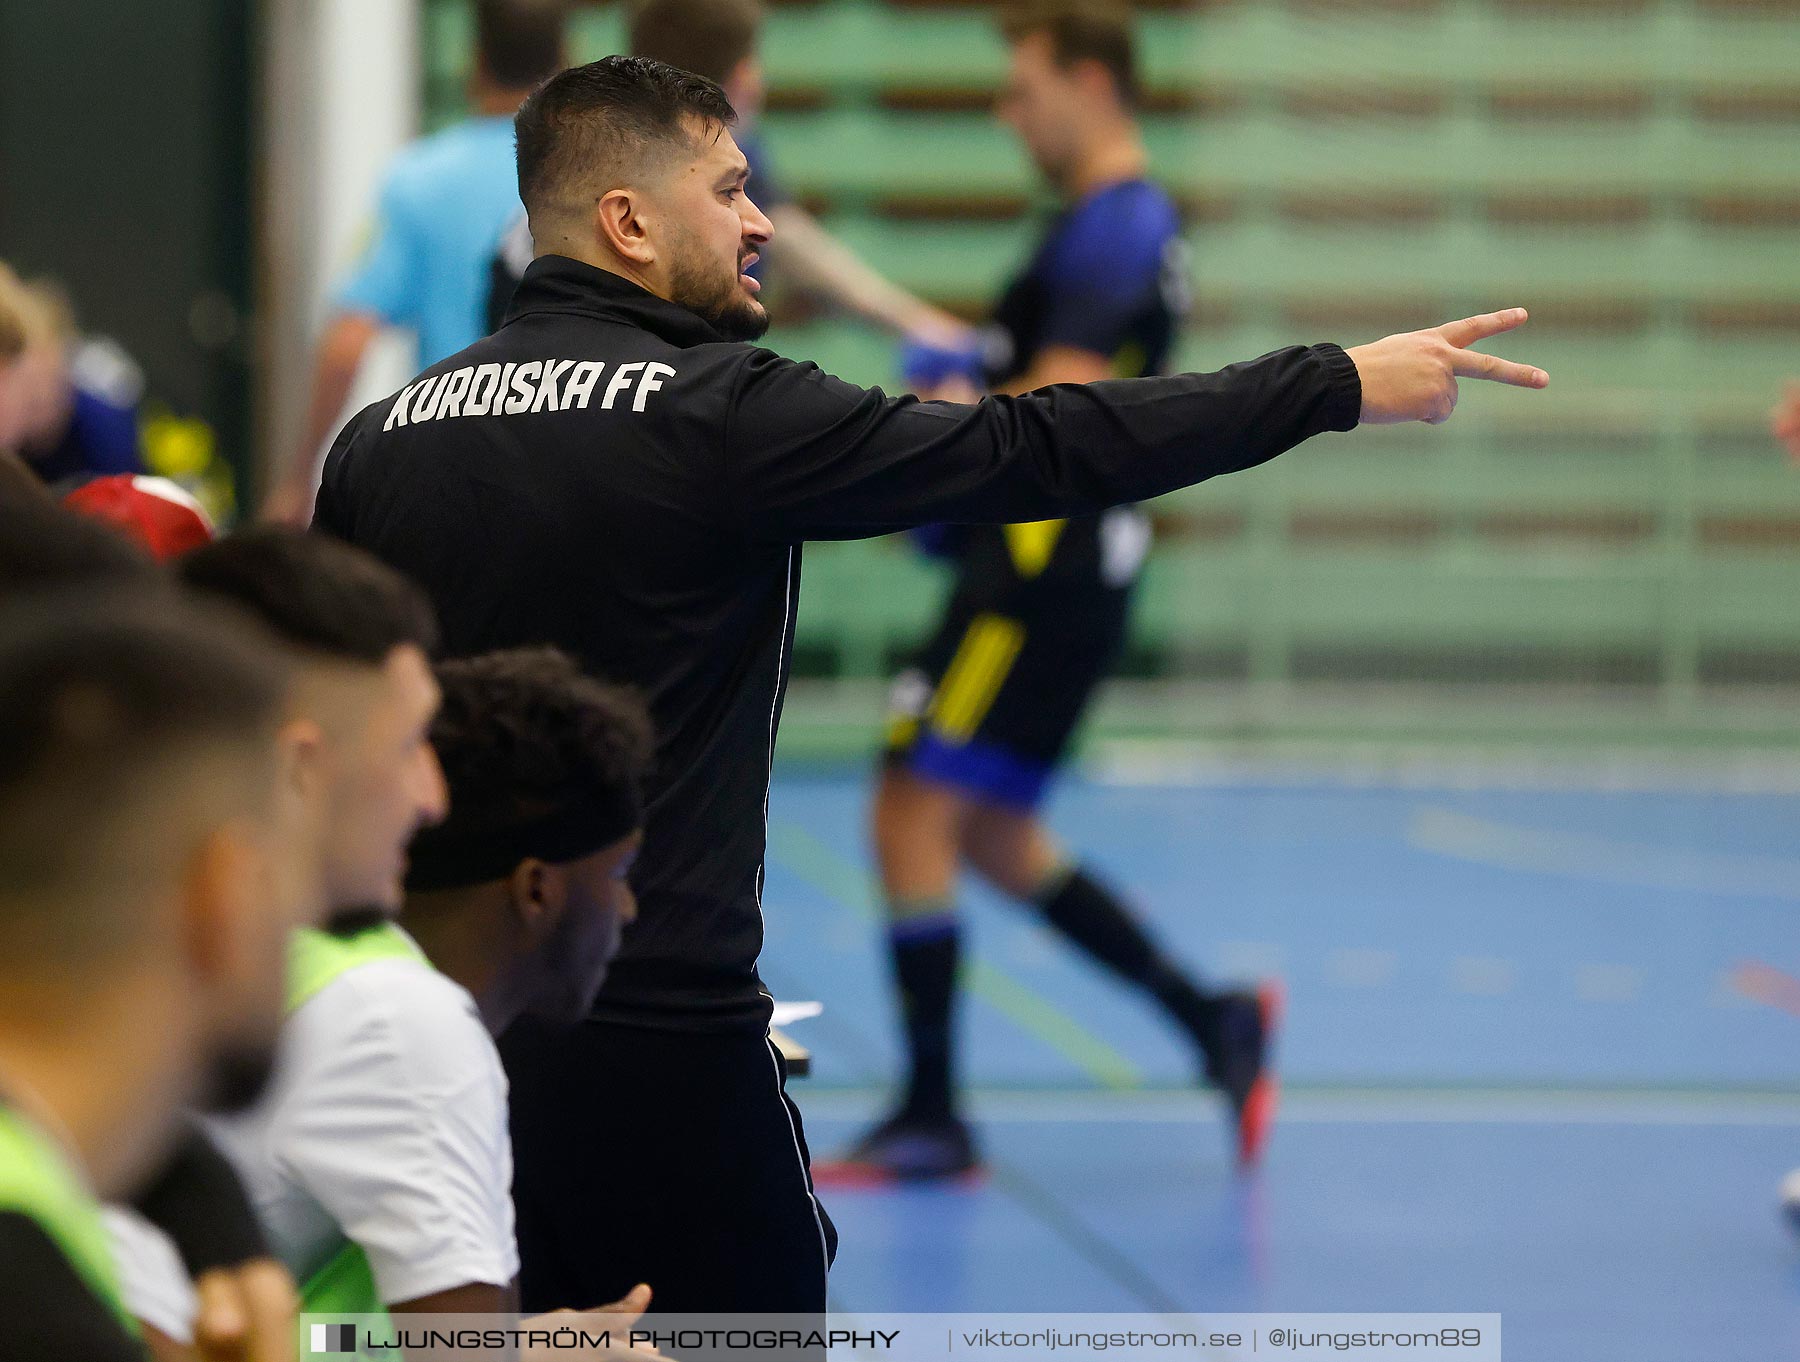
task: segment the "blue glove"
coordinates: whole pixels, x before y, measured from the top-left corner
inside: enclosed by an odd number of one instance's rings
[[[902,345],[900,353],[900,370],[907,385],[913,389],[931,389],[953,378],[964,378],[979,388],[986,388],[986,378],[982,351],[977,345],[964,348],[947,348],[909,340]]]

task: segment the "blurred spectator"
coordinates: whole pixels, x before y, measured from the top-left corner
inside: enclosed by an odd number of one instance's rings
[[[24,324],[20,309],[19,282],[9,267],[0,261],[0,373],[4,371],[22,355],[25,343]]]
[[[97,467],[127,459],[135,466],[137,437],[136,402],[142,379],[127,355],[110,341],[81,342],[77,337],[72,312],[60,291],[45,282],[25,283],[0,262],[0,502],[52,502],[48,480],[75,482],[62,499],[69,508],[112,525],[161,560],[211,541],[214,526],[203,508],[183,489],[167,479],[128,472],[95,472]],[[17,452],[29,442],[33,462],[27,463]]]
[[[22,404],[15,392],[21,360],[26,346],[25,297],[22,286],[16,275],[4,262],[0,262],[0,454],[7,456],[6,462],[12,464],[23,435]]]
[[[24,351],[10,377],[8,405],[17,448],[46,484],[86,475],[141,472],[137,414],[143,391],[143,372],[117,343],[105,338],[81,336],[68,297],[54,282],[40,279],[25,282],[18,291],[25,339]]]
[[[263,511],[265,518],[300,525],[309,519],[320,449],[336,425],[368,346],[384,326],[408,328],[418,336],[418,365],[429,366],[481,337],[489,256],[506,225],[519,211],[510,117],[533,87],[565,65],[565,4],[560,0],[478,0],[476,7],[476,63],[468,84],[471,118],[414,143],[399,154],[385,176],[368,244],[358,265],[336,295],[335,308],[316,349],[308,411],[299,446],[284,469],[277,469]]]
[[[32,495],[35,490],[41,496],[41,484],[23,463],[16,451],[19,435],[16,417],[18,406],[11,397],[14,376],[25,347],[25,334],[19,280],[4,263],[0,261],[0,500]]]

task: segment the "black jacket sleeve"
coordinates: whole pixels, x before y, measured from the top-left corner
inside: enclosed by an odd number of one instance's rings
[[[179,1147],[135,1202],[136,1209],[172,1239],[192,1277],[215,1268],[236,1266],[254,1258],[269,1256],[270,1250],[247,1196],[232,1166],[198,1127],[191,1125]]]
[[[816,368],[755,349],[743,363],[734,386],[725,425],[726,490],[747,536],[768,541],[863,537],[930,522],[1020,522],[1087,513],[1164,494],[1213,476],[1254,466],[1323,431],[1352,429],[1360,418],[1361,388],[1354,362],[1336,345],[1288,348],[1214,373],[1053,386],[1016,397],[993,397],[971,406],[893,398],[837,380]]]
[[[36,1221],[15,1212],[0,1213],[0,1320],[0,1362],[147,1362],[147,1350],[127,1333],[109,1308],[90,1289]]]
[[[314,505],[312,527],[350,540],[349,505],[338,489],[337,476],[340,452],[351,444],[361,427],[361,420],[353,417],[339,431],[328,451]]]

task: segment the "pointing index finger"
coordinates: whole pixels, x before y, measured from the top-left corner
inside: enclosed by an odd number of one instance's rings
[[[1523,308],[1512,308],[1492,313],[1479,315],[1448,323],[1437,328],[1440,335],[1455,348],[1462,349],[1482,339],[1514,329],[1526,321],[1529,313]]]

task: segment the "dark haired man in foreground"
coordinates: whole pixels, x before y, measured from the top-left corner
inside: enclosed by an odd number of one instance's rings
[[[138,1193],[132,1205],[178,1244],[184,1270],[195,1279],[198,1304],[195,1331],[218,1356],[242,1357],[243,1362],[278,1362],[291,1354],[295,1289],[290,1274],[271,1255],[236,1174],[193,1121],[161,1170]],[[0,483],[0,601],[82,586],[129,590],[148,615],[176,601],[173,579],[119,531],[54,501],[31,473],[27,482]],[[276,734],[285,796],[299,813],[290,832],[310,874],[315,874],[323,795],[312,769],[310,736],[290,718]],[[323,909],[322,895],[315,894],[314,916]]]
[[[281,659],[232,620],[166,597],[116,590],[49,595],[0,609],[0,616],[0,938],[0,1305],[8,1320],[0,1356],[40,1362],[120,1362],[145,1356],[128,1312],[95,1195],[133,1195],[167,1151],[188,1103],[235,1104],[259,1092],[273,1059],[287,937],[317,911],[314,847],[287,786],[277,741],[288,680]]]
[[[1523,311],[1495,314],[1358,348],[1292,347],[1214,374],[1068,385],[966,405],[889,398],[747,345],[768,323],[746,269],[771,232],[748,195],[728,102],[712,83],[641,58],[613,57],[557,75],[527,101],[516,120],[520,184],[537,249],[504,327],[354,418],[329,454],[316,522],[405,570],[433,596],[451,655],[548,642],[647,693],[660,744],[634,883],[641,911],[588,1024],[560,1037],[517,1037],[509,1052],[526,1306],[612,1296],[644,1276],[668,1311],[822,1312],[834,1235],[813,1194],[804,1139],[767,1031],[771,1003],[757,976],[769,770],[788,670],[803,540],[867,536],[929,522],[1015,522],[1094,512],[1262,462],[1314,434],[1367,421],[1446,420],[1462,373],[1542,387],[1542,372],[1460,348],[1524,322]],[[622,1122],[613,1096],[627,1078],[640,1099]],[[628,1246],[608,1232],[621,1222],[635,1226]]]

